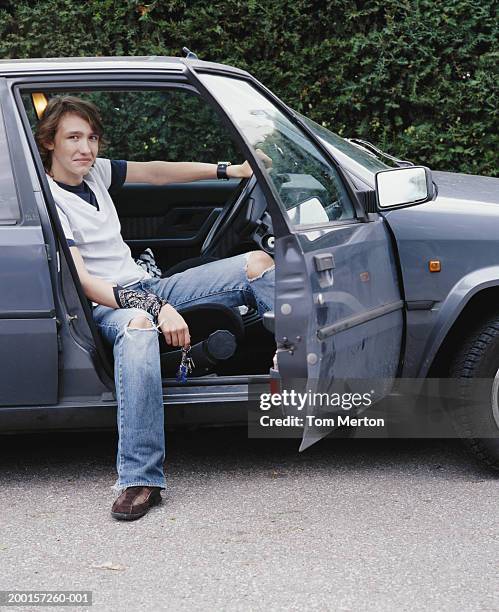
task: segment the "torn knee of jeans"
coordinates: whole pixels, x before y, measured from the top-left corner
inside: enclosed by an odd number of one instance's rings
[[[131,329],[152,329],[154,326],[153,322],[146,316],[138,316],[133,318],[128,322],[127,326]]]
[[[140,331],[147,331],[145,332],[154,331],[158,331],[158,328],[151,319],[144,315],[145,316],[139,316],[132,318],[129,322],[124,325],[124,332],[126,336],[129,336],[129,330]],[[137,325],[132,325],[134,323]]]
[[[249,282],[252,282],[262,278],[265,274],[274,270],[275,269],[275,265],[273,263],[269,268],[265,269],[259,274],[256,276],[252,277],[248,277]]]
[[[265,273],[275,269],[275,265],[271,257],[263,251],[253,251],[246,253],[246,262],[244,270],[249,281],[251,282],[262,278]],[[247,268],[251,268],[251,263],[255,266],[257,270],[250,270]],[[254,253],[253,259],[254,261],[250,262],[250,258]]]

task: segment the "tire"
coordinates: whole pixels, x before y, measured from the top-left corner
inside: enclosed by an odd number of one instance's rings
[[[499,471],[499,315],[496,314],[480,324],[469,335],[450,366],[449,377],[456,380],[458,400],[457,405],[452,406],[451,416],[458,433],[474,456],[483,464],[494,471]],[[485,431],[490,432],[493,437],[482,437]]]

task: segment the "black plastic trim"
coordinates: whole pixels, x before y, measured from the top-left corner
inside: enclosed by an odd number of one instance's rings
[[[368,311],[364,313],[343,319],[335,323],[318,329],[317,334],[318,339],[322,341],[331,336],[354,327],[360,325],[369,321],[403,308],[404,304],[404,300],[399,300],[399,301],[388,304],[382,306]]]
[[[431,310],[436,301],[432,300],[417,300],[415,301],[407,301],[406,306],[407,310]]]
[[[0,311],[0,319],[50,319],[55,318],[56,314],[55,310],[38,310],[26,311],[16,310],[14,311]]]

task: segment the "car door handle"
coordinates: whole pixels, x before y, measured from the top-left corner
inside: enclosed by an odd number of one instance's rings
[[[319,280],[319,284],[321,288],[331,287],[334,281],[333,274],[333,269],[335,268],[334,257],[332,253],[321,253],[323,254],[314,255],[314,264]]]

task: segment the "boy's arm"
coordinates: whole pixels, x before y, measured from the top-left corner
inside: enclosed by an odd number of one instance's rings
[[[86,297],[95,302],[115,309],[119,308],[114,296],[113,285],[104,280],[89,274],[86,268],[82,257],[77,246],[71,246],[70,249],[80,281]],[[190,337],[188,327],[182,316],[178,313],[174,307],[169,304],[165,304],[161,309],[158,318],[159,327],[165,338],[167,344],[174,346],[188,346],[190,343]]]
[[[198,162],[177,162],[161,161],[139,162],[127,161],[127,172],[125,182],[147,183],[159,185],[178,182],[189,182],[199,180],[207,180],[217,178],[217,164],[204,163]],[[248,178],[252,176],[253,172],[249,164],[246,160],[243,164],[239,164],[229,165],[226,170],[228,178]],[[256,149],[256,153],[268,170],[272,167],[272,160],[264,153],[260,149]]]
[[[139,162],[127,161],[127,172],[125,182],[140,183],[146,183],[158,185],[162,185],[170,183],[178,183],[213,179],[217,179],[217,164],[204,163],[198,162],[173,162],[161,161]],[[252,171],[247,161],[243,164],[239,165],[231,165],[227,167],[227,176],[230,178],[246,178],[252,175]]]
[[[95,302],[115,309],[119,307],[114,297],[113,286],[108,282],[89,274],[86,268],[82,257],[77,246],[71,246],[70,249],[76,269],[78,273],[79,279],[85,293],[86,297]]]

